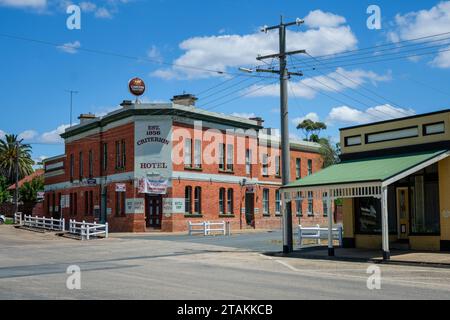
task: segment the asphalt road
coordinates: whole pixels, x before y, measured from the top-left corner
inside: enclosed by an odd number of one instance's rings
[[[211,238],[179,236],[129,236],[86,242],[57,238],[49,234],[39,234],[0,225],[0,299],[240,299],[446,299],[450,298],[450,269],[385,265],[379,265],[381,273],[381,290],[368,290],[367,285],[367,268],[372,266],[366,263],[338,262],[272,257],[264,255],[261,251],[279,248],[279,233],[264,233],[248,235],[237,235],[230,238],[217,237]],[[67,268],[75,264],[81,268],[81,290],[70,290],[66,288]]]

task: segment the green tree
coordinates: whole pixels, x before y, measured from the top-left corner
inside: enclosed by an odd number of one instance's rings
[[[31,203],[33,204],[37,202],[37,193],[41,191],[44,191],[44,179],[41,177],[36,177],[38,178],[34,178],[31,182],[25,182],[19,189],[19,199],[24,203]]]
[[[9,200],[10,196],[10,194],[8,190],[7,191],[8,185],[6,177],[2,176],[0,176],[0,203],[3,203]]]
[[[26,176],[33,172],[33,167],[34,162],[31,158],[31,146],[27,144],[22,144],[17,140],[19,136],[15,135],[6,135],[4,139],[0,139],[0,173],[6,177],[9,184],[15,183],[16,169],[16,160],[18,154],[19,172],[19,180]]]
[[[320,154],[322,155],[323,163],[323,167],[325,168],[337,163],[340,161],[340,145],[338,142],[336,145],[332,145],[329,139],[325,138],[320,138],[318,142],[321,145],[320,150]]]
[[[325,123],[321,122],[315,122],[309,119],[306,119],[297,125],[297,129],[302,130],[303,133],[305,137],[304,141],[319,142],[320,138],[319,139],[320,132],[327,129],[327,127]]]

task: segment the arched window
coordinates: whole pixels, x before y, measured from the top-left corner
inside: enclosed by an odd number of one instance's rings
[[[229,188],[227,192],[227,214],[233,214],[233,189]]]
[[[186,186],[185,189],[185,213],[189,214],[192,213],[192,187],[190,186]]]
[[[219,193],[219,214],[225,214],[225,202],[226,192],[225,188],[220,188]]]
[[[194,213],[199,214],[201,214],[201,187],[195,187],[194,192]]]

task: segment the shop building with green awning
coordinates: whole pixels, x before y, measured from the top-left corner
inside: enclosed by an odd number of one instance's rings
[[[306,200],[317,199],[326,196],[330,202],[342,198],[343,208],[343,246],[349,248],[382,249],[385,258],[389,259],[391,248],[400,249],[441,251],[450,251],[450,109],[436,112],[340,129],[341,155],[341,162],[292,183],[284,187],[284,199]],[[332,219],[328,227],[332,227]]]

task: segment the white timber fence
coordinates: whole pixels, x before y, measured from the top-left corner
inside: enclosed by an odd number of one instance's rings
[[[304,246],[303,245],[303,240],[307,239],[316,240],[317,245],[321,245],[321,240],[328,240],[328,232],[329,232],[328,228],[321,228],[319,224],[314,227],[304,227],[300,225],[298,227],[298,239],[300,247]],[[343,230],[341,225],[338,226],[332,229],[332,239],[340,241],[338,245],[342,247],[343,237]]]
[[[20,212],[16,212],[14,215],[14,223],[17,224],[22,225],[22,213]]]
[[[20,224],[26,227],[42,229],[56,231],[64,231],[65,221],[64,219],[59,219],[42,217],[27,215],[25,215],[22,221],[21,217],[16,217],[15,215],[15,219],[20,219]]]
[[[84,221],[80,222],[71,219],[69,222],[69,233],[74,234],[80,236],[82,240],[89,240],[93,238],[93,237],[97,237],[101,236],[108,239],[108,223],[103,224],[99,224],[95,222],[93,223],[88,223]]]
[[[231,235],[231,229],[230,222],[220,221],[222,222],[213,222],[207,221],[196,223],[189,221],[188,223],[188,227],[189,235],[199,234],[203,234],[205,236],[216,234]]]

